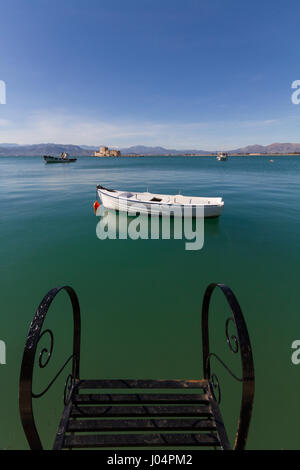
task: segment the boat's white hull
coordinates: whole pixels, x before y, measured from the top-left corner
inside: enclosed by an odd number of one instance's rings
[[[228,157],[228,154],[226,153],[220,152],[219,154],[218,152],[217,159],[219,161],[226,161]]]
[[[207,218],[212,217],[220,217],[224,204],[223,200],[216,204],[212,203],[202,204],[195,204],[165,203],[161,203],[146,201],[129,200],[118,196],[118,192],[112,192],[105,190],[97,189],[99,197],[104,208],[128,213],[130,215],[137,215],[137,213],[141,214],[157,216],[175,216],[182,217],[183,215],[186,217],[203,217]]]

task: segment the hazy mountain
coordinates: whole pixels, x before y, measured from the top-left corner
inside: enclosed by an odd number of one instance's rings
[[[279,153],[283,154],[296,152],[300,152],[300,143],[274,143],[266,146],[258,145],[251,145],[244,147],[232,151],[230,152],[239,153]]]
[[[4,144],[0,144],[0,156],[33,156],[52,155],[54,156],[59,155],[63,152],[66,152],[73,156],[87,156],[92,155],[94,151],[99,149],[99,147],[89,146],[84,145],[80,146],[47,143],[43,144],[28,145]],[[153,147],[139,145],[120,149],[122,154],[157,155],[180,155],[188,153],[191,154],[210,154],[211,152],[200,150],[185,150],[167,149],[159,146]]]
[[[83,146],[73,145],[69,145],[46,143],[31,145],[21,145],[10,143],[0,143],[0,156],[36,156],[51,155],[55,156],[59,155],[63,152],[66,152],[72,156],[91,156],[96,148],[93,146],[81,145]],[[170,155],[179,155],[192,154],[209,155],[223,149],[218,149],[214,152],[210,151],[190,149],[183,150],[169,149],[158,146],[154,147],[139,145],[126,148],[120,148],[122,154],[153,155],[159,155],[163,156]],[[279,153],[283,154],[300,152],[300,143],[274,143],[266,146],[258,145],[251,145],[229,151],[229,153],[238,153],[242,154],[255,153]]]
[[[153,147],[138,145],[139,146],[134,146],[127,148],[122,148],[121,151],[124,154],[131,154],[154,155],[180,155],[188,153],[197,154],[203,154],[207,155],[212,153],[211,151],[199,150],[185,150],[167,149],[159,146]]]
[[[46,143],[44,144],[28,145],[24,145],[13,146],[6,144],[0,144],[0,156],[39,156],[48,155],[59,156],[62,152],[66,152],[73,156],[87,156],[92,154],[92,150],[88,150],[76,145],[68,145],[58,144]]]

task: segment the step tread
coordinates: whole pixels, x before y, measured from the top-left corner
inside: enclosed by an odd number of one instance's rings
[[[141,405],[146,403],[151,404],[188,404],[209,404],[209,399],[207,394],[185,393],[187,394],[158,394],[150,393],[144,394],[77,394],[74,398],[74,403],[83,404],[106,404],[110,403],[115,405],[128,404],[128,403],[137,405]]]
[[[92,432],[101,431],[122,432],[137,431],[142,432],[146,431],[157,432],[184,431],[211,430],[215,430],[216,426],[214,420],[204,419],[198,419],[190,418],[186,419],[182,418],[178,419],[125,419],[121,420],[117,419],[73,419],[68,422],[68,431],[73,432]]]
[[[84,447],[146,447],[150,446],[155,447],[161,447],[196,446],[219,446],[220,444],[219,440],[216,434],[202,434],[165,434],[161,435],[145,434],[135,434],[103,435],[92,434],[78,435],[71,435],[65,436],[64,445],[65,448]]]
[[[190,388],[195,388],[202,389],[207,386],[207,380],[203,379],[199,380],[184,380],[180,379],[166,380],[157,379],[159,380],[146,379],[142,380],[124,379],[93,379],[91,380],[81,380],[78,385],[79,389],[102,389],[106,388],[115,389],[123,388],[128,389],[136,388],[143,389],[176,389],[181,388],[185,389]]]
[[[73,405],[70,416],[73,417],[87,416],[94,417],[108,416],[119,417],[133,417],[137,415],[142,416],[158,415],[163,417],[166,416],[183,416],[187,417],[204,416],[211,416],[212,414],[210,407],[205,405],[196,405],[178,406],[174,405],[154,406],[120,406],[116,405],[108,406],[103,405],[97,406],[85,406]]]

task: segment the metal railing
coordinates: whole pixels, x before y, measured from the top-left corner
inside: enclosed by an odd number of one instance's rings
[[[242,384],[242,395],[240,412],[235,440],[234,445],[234,449],[241,450],[245,448],[251,419],[254,396],[255,383],[252,350],[247,328],[240,306],[232,290],[227,285],[213,283],[208,286],[204,295],[202,309],[202,337],[203,359],[203,369],[204,377],[209,383],[210,389],[219,405],[221,398],[221,390],[219,381],[217,375],[211,371],[211,359],[213,358],[226,369],[226,370],[234,379]],[[232,314],[225,322],[225,330],[226,340],[230,351],[234,354],[240,352],[242,371],[242,377],[238,377],[216,353],[210,351],[209,334],[209,324],[208,326],[210,301],[213,293],[216,288],[221,289],[230,307]],[[229,335],[229,324],[232,322],[236,329],[236,334]]]
[[[72,361],[72,372],[68,376],[65,384],[64,397],[64,403],[67,404],[72,394],[74,387],[79,381],[80,345],[80,333],[81,329],[80,308],[77,296],[73,288],[66,286],[55,288],[49,291],[43,299],[38,308],[31,324],[27,338],[23,355],[20,378],[19,397],[19,404],[21,419],[24,431],[31,449],[38,450],[42,450],[43,448],[35,422],[33,406],[33,399],[37,399],[45,395],[68,364]],[[54,345],[54,337],[53,332],[49,329],[42,330],[44,321],[50,306],[57,294],[63,290],[68,293],[73,309],[73,323],[74,327],[73,338],[73,352],[66,360],[54,377],[42,391],[35,393],[32,386],[35,360],[39,343],[44,336],[48,336],[50,342],[48,347],[44,347],[39,351],[38,364],[39,368],[45,368],[49,363],[52,356]]]
[[[77,386],[80,382],[79,372],[80,354],[80,337],[81,325],[79,301],[74,290],[68,286],[54,288],[49,291],[40,304],[32,321],[26,341],[21,368],[20,381],[19,403],[21,419],[25,434],[31,449],[42,450],[43,448],[35,422],[33,406],[33,401],[45,395],[68,364],[72,364],[72,371],[67,377],[64,392],[65,409],[70,408],[73,394],[76,393]],[[239,304],[231,289],[223,284],[210,284],[207,288],[204,295],[202,309],[203,378],[207,380],[211,404],[218,428],[222,449],[231,449],[218,405],[221,400],[221,390],[219,381],[216,374],[212,370],[212,359],[222,365],[230,375],[242,385],[242,395],[239,419],[234,446],[234,449],[240,450],[245,448],[252,412],[254,396],[254,369],[251,345],[245,321]],[[44,389],[38,392],[33,392],[33,380],[35,361],[40,369],[44,369],[50,362],[54,348],[54,334],[49,328],[42,330],[46,315],[56,295],[63,290],[68,293],[73,309],[73,351],[60,368],[57,373]],[[220,288],[226,298],[231,310],[231,316],[225,321],[225,330],[226,340],[230,351],[234,354],[240,353],[242,370],[242,376],[238,377],[216,353],[210,350],[209,333],[209,310],[212,294],[216,288]],[[41,339],[47,337],[49,341],[49,347],[38,348]],[[229,334],[229,324],[235,326],[236,334]],[[62,431],[57,434],[63,438]]]

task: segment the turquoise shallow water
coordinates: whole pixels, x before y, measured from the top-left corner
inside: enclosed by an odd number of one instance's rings
[[[272,165],[267,157],[233,157],[221,164],[211,157],[168,157],[107,159],[79,158],[75,165],[44,165],[40,158],[15,158],[0,158],[0,275],[1,285],[0,308],[0,338],[7,344],[7,365],[0,365],[0,447],[14,449],[27,447],[18,416],[18,377],[26,335],[36,308],[45,293],[56,285],[69,284],[78,291],[82,312],[82,341],[81,372],[83,377],[197,378],[202,376],[201,349],[201,301],[206,285],[211,282],[223,282],[231,286],[240,301],[248,326],[253,348],[256,373],[256,396],[248,447],[264,449],[300,448],[300,439],[297,422],[300,411],[298,396],[300,385],[300,368],[291,364],[291,342],[300,337],[300,298],[298,286],[300,259],[300,209],[300,157],[274,157]],[[223,197],[225,205],[221,219],[205,221],[205,244],[201,251],[186,251],[182,240],[99,240],[96,236],[97,219],[91,210],[97,183],[122,189],[172,193]],[[70,308],[63,294],[55,303],[47,321],[56,333],[55,351],[50,368],[55,371],[70,351],[72,327]],[[63,378],[37,405],[38,422],[45,442],[51,445],[62,407]],[[228,310],[221,296],[216,294],[211,319],[211,336],[216,349],[227,361],[231,360],[225,341],[224,324]],[[223,411],[231,436],[235,433],[240,388],[219,371],[222,377]],[[46,378],[42,376],[36,383],[37,389]],[[232,365],[238,369],[239,363],[233,361]]]

